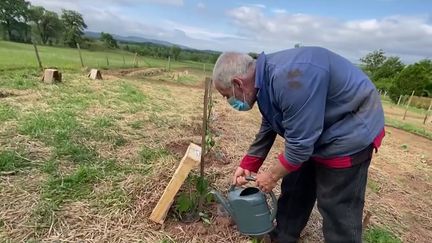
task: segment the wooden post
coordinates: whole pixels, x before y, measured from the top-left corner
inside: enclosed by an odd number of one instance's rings
[[[204,77],[206,77],[206,65],[204,62],[203,67]]]
[[[36,55],[38,63],[40,69],[43,70],[43,68],[40,58],[38,50],[36,45],[34,41],[33,44]]]
[[[425,124],[427,119],[432,107],[432,97],[430,100],[430,104],[427,111],[426,112],[425,117],[423,123],[424,124]]]
[[[169,72],[170,70],[170,55],[168,58],[168,67],[167,68]]]
[[[153,210],[150,216],[150,220],[162,224],[167,214],[170,207],[174,200],[175,196],[187,177],[189,173],[193,167],[197,166],[200,161],[202,150],[199,146],[191,143],[188,148],[185,155],[182,159],[179,165],[169,183],[165,189],[155,208]]]
[[[206,138],[208,126],[208,117],[207,113],[208,109],[209,91],[209,87],[211,82],[210,78],[206,78],[205,81],[205,87],[203,103],[204,105],[203,109],[202,128],[202,136],[201,145],[202,151],[201,155],[200,176],[204,178],[204,166],[205,162],[204,158],[207,152],[206,149]]]
[[[109,61],[108,56],[106,56],[106,60],[107,68],[109,65]]]
[[[133,62],[133,67],[136,67],[137,53],[136,51]]]
[[[405,112],[404,113],[403,120],[405,120],[407,112],[413,96],[415,92],[416,91],[412,91],[412,93],[410,97],[406,106]]]
[[[125,65],[125,58],[123,54],[123,68]]]
[[[84,66],[83,60],[80,47],[79,43],[76,43],[76,44],[79,54],[81,65],[83,68]]]
[[[402,96],[403,95],[400,95],[397,103],[397,106],[399,106]]]

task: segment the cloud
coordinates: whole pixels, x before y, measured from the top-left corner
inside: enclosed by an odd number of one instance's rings
[[[274,9],[271,11],[277,14],[283,14],[287,13],[287,10],[285,9],[275,8],[277,9]]]
[[[389,55],[399,55],[405,62],[410,62],[425,58],[432,58],[432,15],[412,16],[389,16],[381,18],[342,20],[335,18],[290,12],[284,9],[272,8],[259,4],[245,4],[228,10],[225,15],[207,7],[203,2],[196,2],[196,12],[203,20],[201,24],[211,21],[219,21],[201,28],[193,24],[187,24],[181,19],[171,19],[160,12],[160,17],[149,18],[145,12],[136,15],[130,14],[130,9],[143,9],[144,3],[161,4],[165,7],[178,8],[179,14],[191,14],[182,8],[185,0],[63,0],[30,0],[33,5],[41,5],[51,10],[58,11],[63,8],[78,11],[83,14],[85,20],[91,31],[100,31],[127,36],[138,36],[163,40],[200,49],[226,50],[250,52],[270,52],[293,47],[297,43],[304,45],[316,45],[328,48],[347,57],[351,60],[357,62],[360,57],[376,49],[382,48]]]
[[[405,60],[410,61],[416,59],[432,57],[432,25],[428,19],[431,16],[389,16],[384,18],[344,21],[333,18],[312,15],[280,12],[275,15],[268,15],[261,9],[248,6],[241,6],[228,11],[227,15],[236,27],[239,35],[246,36],[256,42],[258,47],[263,47],[264,50],[271,51],[293,47],[296,42],[305,45],[317,45],[326,47],[345,55],[354,60],[373,50],[382,48],[389,54],[402,56]]]
[[[204,3],[200,2],[197,4],[197,8],[200,9],[205,9],[206,7]]]
[[[267,6],[263,4],[259,4],[253,3],[255,4],[246,4],[249,6],[258,8],[265,9],[266,7]]]

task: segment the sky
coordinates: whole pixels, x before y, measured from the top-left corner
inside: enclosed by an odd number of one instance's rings
[[[162,40],[199,49],[207,49],[220,51],[261,52],[269,53],[293,47],[298,43],[304,46],[319,46],[327,48],[355,62],[359,62],[359,58],[374,50],[383,49],[388,56],[397,55],[407,64],[426,58],[432,59],[432,1],[428,0],[291,0],[280,1],[274,0],[261,1],[235,0],[231,1],[225,0],[208,1],[196,0],[29,0],[34,5],[39,5],[53,11],[60,12],[62,8],[79,11],[83,16],[89,31],[104,32],[126,36],[136,36]]]

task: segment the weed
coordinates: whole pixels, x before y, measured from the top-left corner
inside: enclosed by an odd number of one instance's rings
[[[24,118],[22,123],[20,124],[19,131],[24,134],[29,135],[32,137],[40,139],[47,143],[53,143],[55,138],[63,139],[70,136],[74,130],[78,129],[78,123],[75,117],[75,113],[68,111],[61,111],[59,110],[54,112],[40,112],[31,114]]]
[[[130,205],[131,201],[131,199],[124,190],[118,189],[120,188],[114,188],[116,189],[110,191],[106,194],[104,195],[100,198],[100,202],[101,206],[106,207],[126,208]]]
[[[144,94],[135,86],[130,84],[124,83],[121,86],[120,92],[120,96],[119,98],[123,101],[127,102],[128,103],[143,103],[148,100],[148,97]]]
[[[54,214],[55,211],[58,210],[58,206],[55,202],[48,200],[41,200],[34,211],[32,216],[35,221],[36,225],[36,231],[41,231],[47,228],[56,223],[56,218]]]
[[[141,129],[143,127],[144,123],[143,121],[139,120],[135,121],[134,121],[128,124],[131,128],[136,129]]]
[[[37,79],[38,74],[36,69],[23,69],[21,70],[16,70],[6,71],[2,72],[2,73],[0,77],[0,87],[4,87],[8,88],[24,90],[25,89],[30,89],[36,87],[39,82]]]
[[[164,156],[168,155],[168,153],[166,150],[162,149],[154,149],[144,146],[139,153],[139,157],[141,162],[145,163],[146,162],[151,162],[155,160]]]
[[[404,150],[408,150],[408,145],[406,144],[402,144],[400,147]]]
[[[86,162],[94,160],[97,156],[98,155],[94,149],[81,142],[76,142],[72,140],[64,139],[66,140],[61,140],[59,139],[57,144],[55,146],[55,151],[57,156],[64,156],[70,159],[71,161],[76,162]]]
[[[16,118],[17,116],[17,112],[13,107],[9,105],[4,103],[0,103],[0,122],[1,122]]]
[[[10,171],[14,171],[21,168],[27,167],[30,165],[29,161],[28,161],[22,157],[15,151],[9,151],[5,150],[7,151],[0,151],[0,171],[4,171],[8,172]]]
[[[49,160],[45,162],[42,168],[42,171],[46,173],[51,175],[55,175],[57,173],[58,169],[58,161],[54,160]]]
[[[74,112],[68,110],[58,111],[52,112],[42,112],[36,113],[25,118],[23,122],[19,127],[19,131],[24,134],[29,135],[32,137],[37,138],[47,144],[55,147],[56,156],[62,156],[69,157],[73,162],[89,161],[95,158],[97,154],[94,150],[78,139],[74,139],[74,137],[88,137],[90,132],[89,132],[80,125],[76,119]]]
[[[92,187],[93,183],[97,181],[101,175],[101,171],[94,167],[87,166],[81,165],[75,172],[70,175],[61,178],[55,177],[51,177],[48,181],[44,190],[44,198],[49,201],[51,201],[58,205],[62,203],[66,200],[72,199],[75,200],[83,198],[90,194],[92,191]]]
[[[381,187],[379,183],[378,182],[371,179],[368,179],[367,184],[367,185],[373,192],[378,193],[379,193],[379,192],[381,189]]]
[[[121,135],[119,133],[116,137],[115,135],[114,141],[114,145],[115,147],[119,147],[123,146],[127,144],[127,140]]]
[[[94,119],[94,127],[99,128],[105,128],[112,127],[115,123],[115,119],[113,117],[107,116],[102,116]]]
[[[365,242],[370,243],[401,243],[402,241],[396,237],[393,233],[385,229],[376,227],[374,227],[369,229],[365,232],[364,237]]]

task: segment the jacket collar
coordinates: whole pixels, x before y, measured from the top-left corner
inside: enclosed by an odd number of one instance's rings
[[[264,82],[264,78],[265,70],[264,71],[266,60],[266,56],[264,52],[262,52],[258,57],[256,62],[255,79],[255,88],[260,89],[262,86]]]

